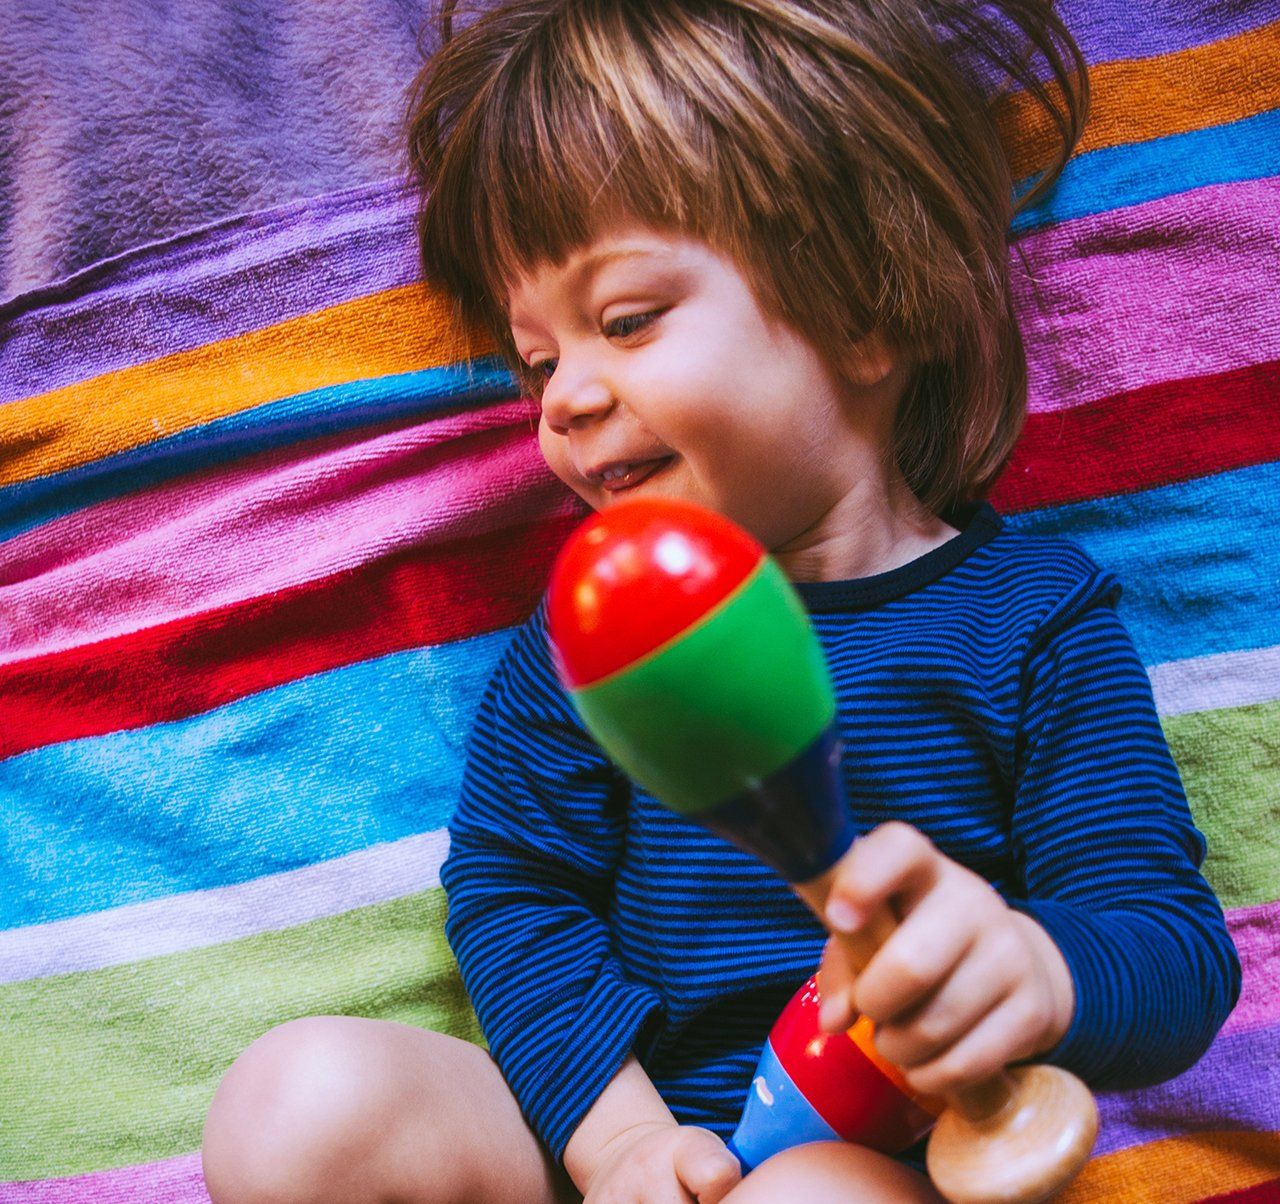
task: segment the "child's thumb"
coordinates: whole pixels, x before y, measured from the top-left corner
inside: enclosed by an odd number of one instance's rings
[[[689,1129],[677,1150],[675,1164],[676,1174],[683,1186],[695,1197],[699,1204],[716,1204],[741,1180],[741,1169],[737,1160],[718,1137],[705,1129]]]

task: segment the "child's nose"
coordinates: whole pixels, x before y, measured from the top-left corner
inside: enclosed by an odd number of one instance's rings
[[[607,415],[616,403],[612,389],[597,373],[568,366],[562,358],[544,387],[541,402],[542,413],[545,421],[558,434],[567,434],[569,430],[589,424]]]

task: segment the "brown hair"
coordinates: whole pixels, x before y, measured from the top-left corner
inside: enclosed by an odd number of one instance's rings
[[[509,0],[453,33],[451,2],[442,13],[443,44],[426,64],[414,89],[409,129],[411,166],[423,196],[418,229],[426,278],[456,299],[461,319],[487,328],[527,387],[539,388],[514,351],[506,319],[505,284],[542,261],[558,262],[591,240],[601,212],[622,212],[642,223],[699,237],[738,262],[765,308],[799,331],[838,371],[856,341],[879,329],[914,365],[897,414],[894,455],[912,490],[938,513],[981,494],[1002,466],[1020,430],[1025,404],[1025,358],[1011,307],[1007,269],[1013,183],[987,98],[972,76],[996,75],[1036,97],[1060,134],[1058,152],[1023,203],[1039,193],[1062,168],[1083,125],[1086,91],[1083,60],[1048,0],[848,0]]]

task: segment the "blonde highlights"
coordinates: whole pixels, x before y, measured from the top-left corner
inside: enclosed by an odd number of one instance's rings
[[[915,365],[896,417],[894,456],[910,487],[928,508],[941,512],[981,494],[1004,462],[1020,428],[1025,401],[1025,362],[1010,303],[1007,264],[1013,183],[988,102],[971,78],[977,71],[1027,89],[1051,116],[1061,140],[1038,185],[1041,189],[1063,165],[1084,121],[1084,74],[1078,51],[1046,0],[1002,0],[999,8],[949,0],[516,0],[483,13],[454,34],[445,8],[445,39],[417,81],[410,117],[410,160],[423,197],[418,229],[426,277],[457,299],[462,319],[486,327],[520,373],[506,321],[506,285],[541,262],[558,262],[590,241],[605,216],[618,215],[702,239],[740,264],[763,306],[806,337],[839,372],[857,341],[878,330]]]

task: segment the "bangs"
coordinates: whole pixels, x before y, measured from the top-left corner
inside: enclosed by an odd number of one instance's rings
[[[796,244],[813,229],[813,191],[841,186],[828,130],[820,128],[811,110],[791,100],[797,72],[830,86],[830,73],[803,61],[813,48],[792,37],[781,55],[776,27],[765,45],[758,29],[731,8],[710,7],[693,18],[686,7],[657,0],[644,6],[585,0],[579,3],[525,6],[538,15],[511,40],[483,86],[455,113],[438,101],[433,110],[448,128],[434,133],[440,155],[420,227],[425,257],[453,294],[470,300],[491,328],[509,284],[543,262],[561,262],[616,216],[700,238],[750,268],[761,240]],[[877,60],[874,66],[921,102],[924,98]],[[465,228],[440,215],[469,214]],[[456,61],[467,61],[466,46],[454,46]],[[777,302],[765,279],[763,302]],[[456,35],[460,44],[483,22]],[[826,37],[841,36],[833,26],[823,26]]]

